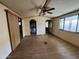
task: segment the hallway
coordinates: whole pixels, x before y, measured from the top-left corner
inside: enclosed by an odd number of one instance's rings
[[[7,58],[8,59],[79,59],[79,48],[72,45],[66,42],[64,42],[64,41],[57,38],[51,35],[47,35],[39,36],[41,35],[37,36],[29,36],[24,38],[24,40],[22,40],[21,44],[14,50],[15,51],[11,53]]]

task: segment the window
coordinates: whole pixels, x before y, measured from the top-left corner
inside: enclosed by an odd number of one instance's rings
[[[59,24],[59,29],[63,29],[64,27],[64,19],[60,19]]]
[[[70,25],[70,17],[66,17],[68,18],[65,18],[65,21],[64,30],[69,31]]]
[[[79,32],[79,20],[78,23],[77,32]]]
[[[76,32],[77,23],[78,17],[78,15],[74,15],[76,16],[72,16],[71,19],[71,23],[70,26],[71,24],[70,28],[71,33],[72,32]]]
[[[59,24],[59,29],[62,29],[66,31],[75,32],[79,32],[79,23],[78,18],[79,16],[77,15],[73,15],[75,16],[66,17],[62,19],[60,19]]]

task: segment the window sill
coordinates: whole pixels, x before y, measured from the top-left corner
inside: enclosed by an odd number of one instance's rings
[[[62,29],[58,29],[61,31],[68,32],[72,33],[79,34],[79,32],[75,32],[67,31]]]

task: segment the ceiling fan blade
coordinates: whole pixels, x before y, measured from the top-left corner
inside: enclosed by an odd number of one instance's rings
[[[43,6],[42,7],[40,12],[39,15],[40,16],[43,11],[43,13],[48,10],[43,10],[46,9],[47,6],[51,0],[46,0]]]
[[[47,10],[46,11],[56,10],[54,9],[56,8],[51,8]]]
[[[53,14],[52,12],[48,12],[46,13]]]

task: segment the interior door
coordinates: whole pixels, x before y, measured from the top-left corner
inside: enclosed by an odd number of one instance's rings
[[[7,11],[6,16],[7,14],[7,19],[9,32],[10,36],[9,34],[10,38],[10,39],[12,50],[13,50],[17,47],[20,42],[20,38],[19,29],[18,21],[18,17]]]

